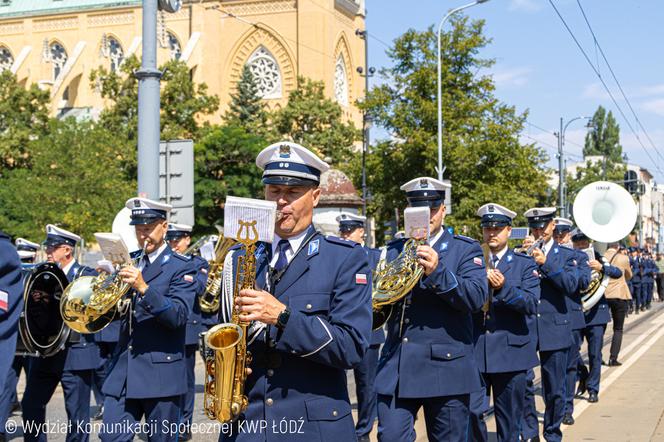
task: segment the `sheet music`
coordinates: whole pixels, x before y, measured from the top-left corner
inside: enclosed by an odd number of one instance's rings
[[[115,265],[131,264],[132,262],[128,249],[123,239],[119,234],[99,232],[94,234],[96,239],[98,242],[105,260],[112,262]]]
[[[425,238],[428,242],[429,238],[429,223],[430,211],[429,207],[409,207],[404,210],[405,233],[406,237],[420,239]]]
[[[595,257],[594,248],[592,247],[591,247],[582,250],[587,254],[589,260],[591,261],[596,259]]]

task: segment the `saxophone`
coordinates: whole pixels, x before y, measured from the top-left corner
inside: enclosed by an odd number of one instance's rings
[[[249,322],[241,321],[239,317],[239,311],[234,308],[230,322],[219,324],[213,327],[205,334],[204,343],[206,350],[206,375],[204,389],[204,411],[209,418],[224,423],[232,422],[247,408],[248,400],[244,392],[244,387],[246,379],[246,368],[251,362],[251,355],[247,350],[247,334]],[[241,290],[254,288],[256,268],[255,247],[258,237],[258,232],[255,220],[250,222],[239,221],[240,227],[237,234],[237,240],[241,245],[244,255],[238,258],[238,269],[233,292],[233,300]]]

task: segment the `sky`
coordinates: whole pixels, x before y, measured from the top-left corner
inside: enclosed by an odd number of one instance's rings
[[[549,166],[556,167],[557,140],[552,133],[558,131],[561,117],[567,122],[578,116],[592,116],[599,104],[612,111],[620,126],[621,143],[629,161],[649,170],[658,183],[664,183],[664,54],[661,47],[664,40],[664,3],[660,0],[552,0],[607,85],[635,132],[631,130],[556,13],[549,0],[492,0],[465,10],[469,18],[486,20],[485,34],[493,40],[481,53],[482,57],[495,59],[495,65],[485,73],[494,77],[497,97],[507,104],[514,105],[519,112],[529,111],[528,122],[521,137],[524,142],[536,142],[550,157]],[[471,0],[366,0],[369,41],[369,65],[377,68],[390,66],[390,61],[385,52],[386,46],[408,29],[423,30],[433,24],[435,28],[449,9],[469,3]],[[583,119],[571,123],[565,133],[567,162],[580,161],[586,129]],[[599,44],[645,132],[636,121],[595,44],[577,2],[581,4]],[[372,137],[386,137],[386,132],[379,129],[373,131]],[[378,84],[379,78],[373,77],[370,84]]]

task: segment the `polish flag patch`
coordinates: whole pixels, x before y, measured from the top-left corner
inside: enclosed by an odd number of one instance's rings
[[[189,283],[193,282],[194,279],[192,275],[184,275],[184,280],[187,282],[191,282]]]
[[[479,266],[483,265],[482,259],[479,257],[475,257],[473,260],[474,264],[475,264]]]
[[[539,278],[539,272],[538,274],[537,270],[533,270],[533,274],[534,276]]]
[[[7,311],[8,311],[8,293],[5,291],[1,291],[0,289],[0,310]]]
[[[365,285],[368,283],[366,274],[355,274],[356,284],[360,284]]]

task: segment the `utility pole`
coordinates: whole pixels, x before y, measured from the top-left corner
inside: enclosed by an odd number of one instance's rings
[[[366,167],[366,154],[367,156],[370,140],[370,128],[373,121],[371,117],[365,109],[363,112],[363,136],[362,159],[362,189],[363,211],[363,215],[367,217],[367,198]],[[369,66],[369,62],[368,35],[366,30],[361,30],[357,29],[355,33],[358,37],[364,40],[365,50],[365,67],[357,67],[357,71],[365,80],[365,94],[364,98],[365,104],[369,86],[369,79],[375,74],[375,68]],[[367,221],[365,231],[365,243],[370,245],[370,229]]]
[[[141,68],[134,73],[138,81],[138,194],[154,200],[159,200],[159,160],[160,130],[160,80],[162,73],[157,68],[157,10],[161,9],[172,13],[178,11],[181,6],[181,0],[143,0],[142,23],[142,61]]]
[[[565,175],[564,162],[563,147],[564,143],[562,133],[563,135],[563,119],[561,116],[560,121],[560,131],[558,137],[558,161],[559,183],[558,201],[559,205],[559,213],[561,217],[566,218],[566,209],[564,188],[565,182]]]

